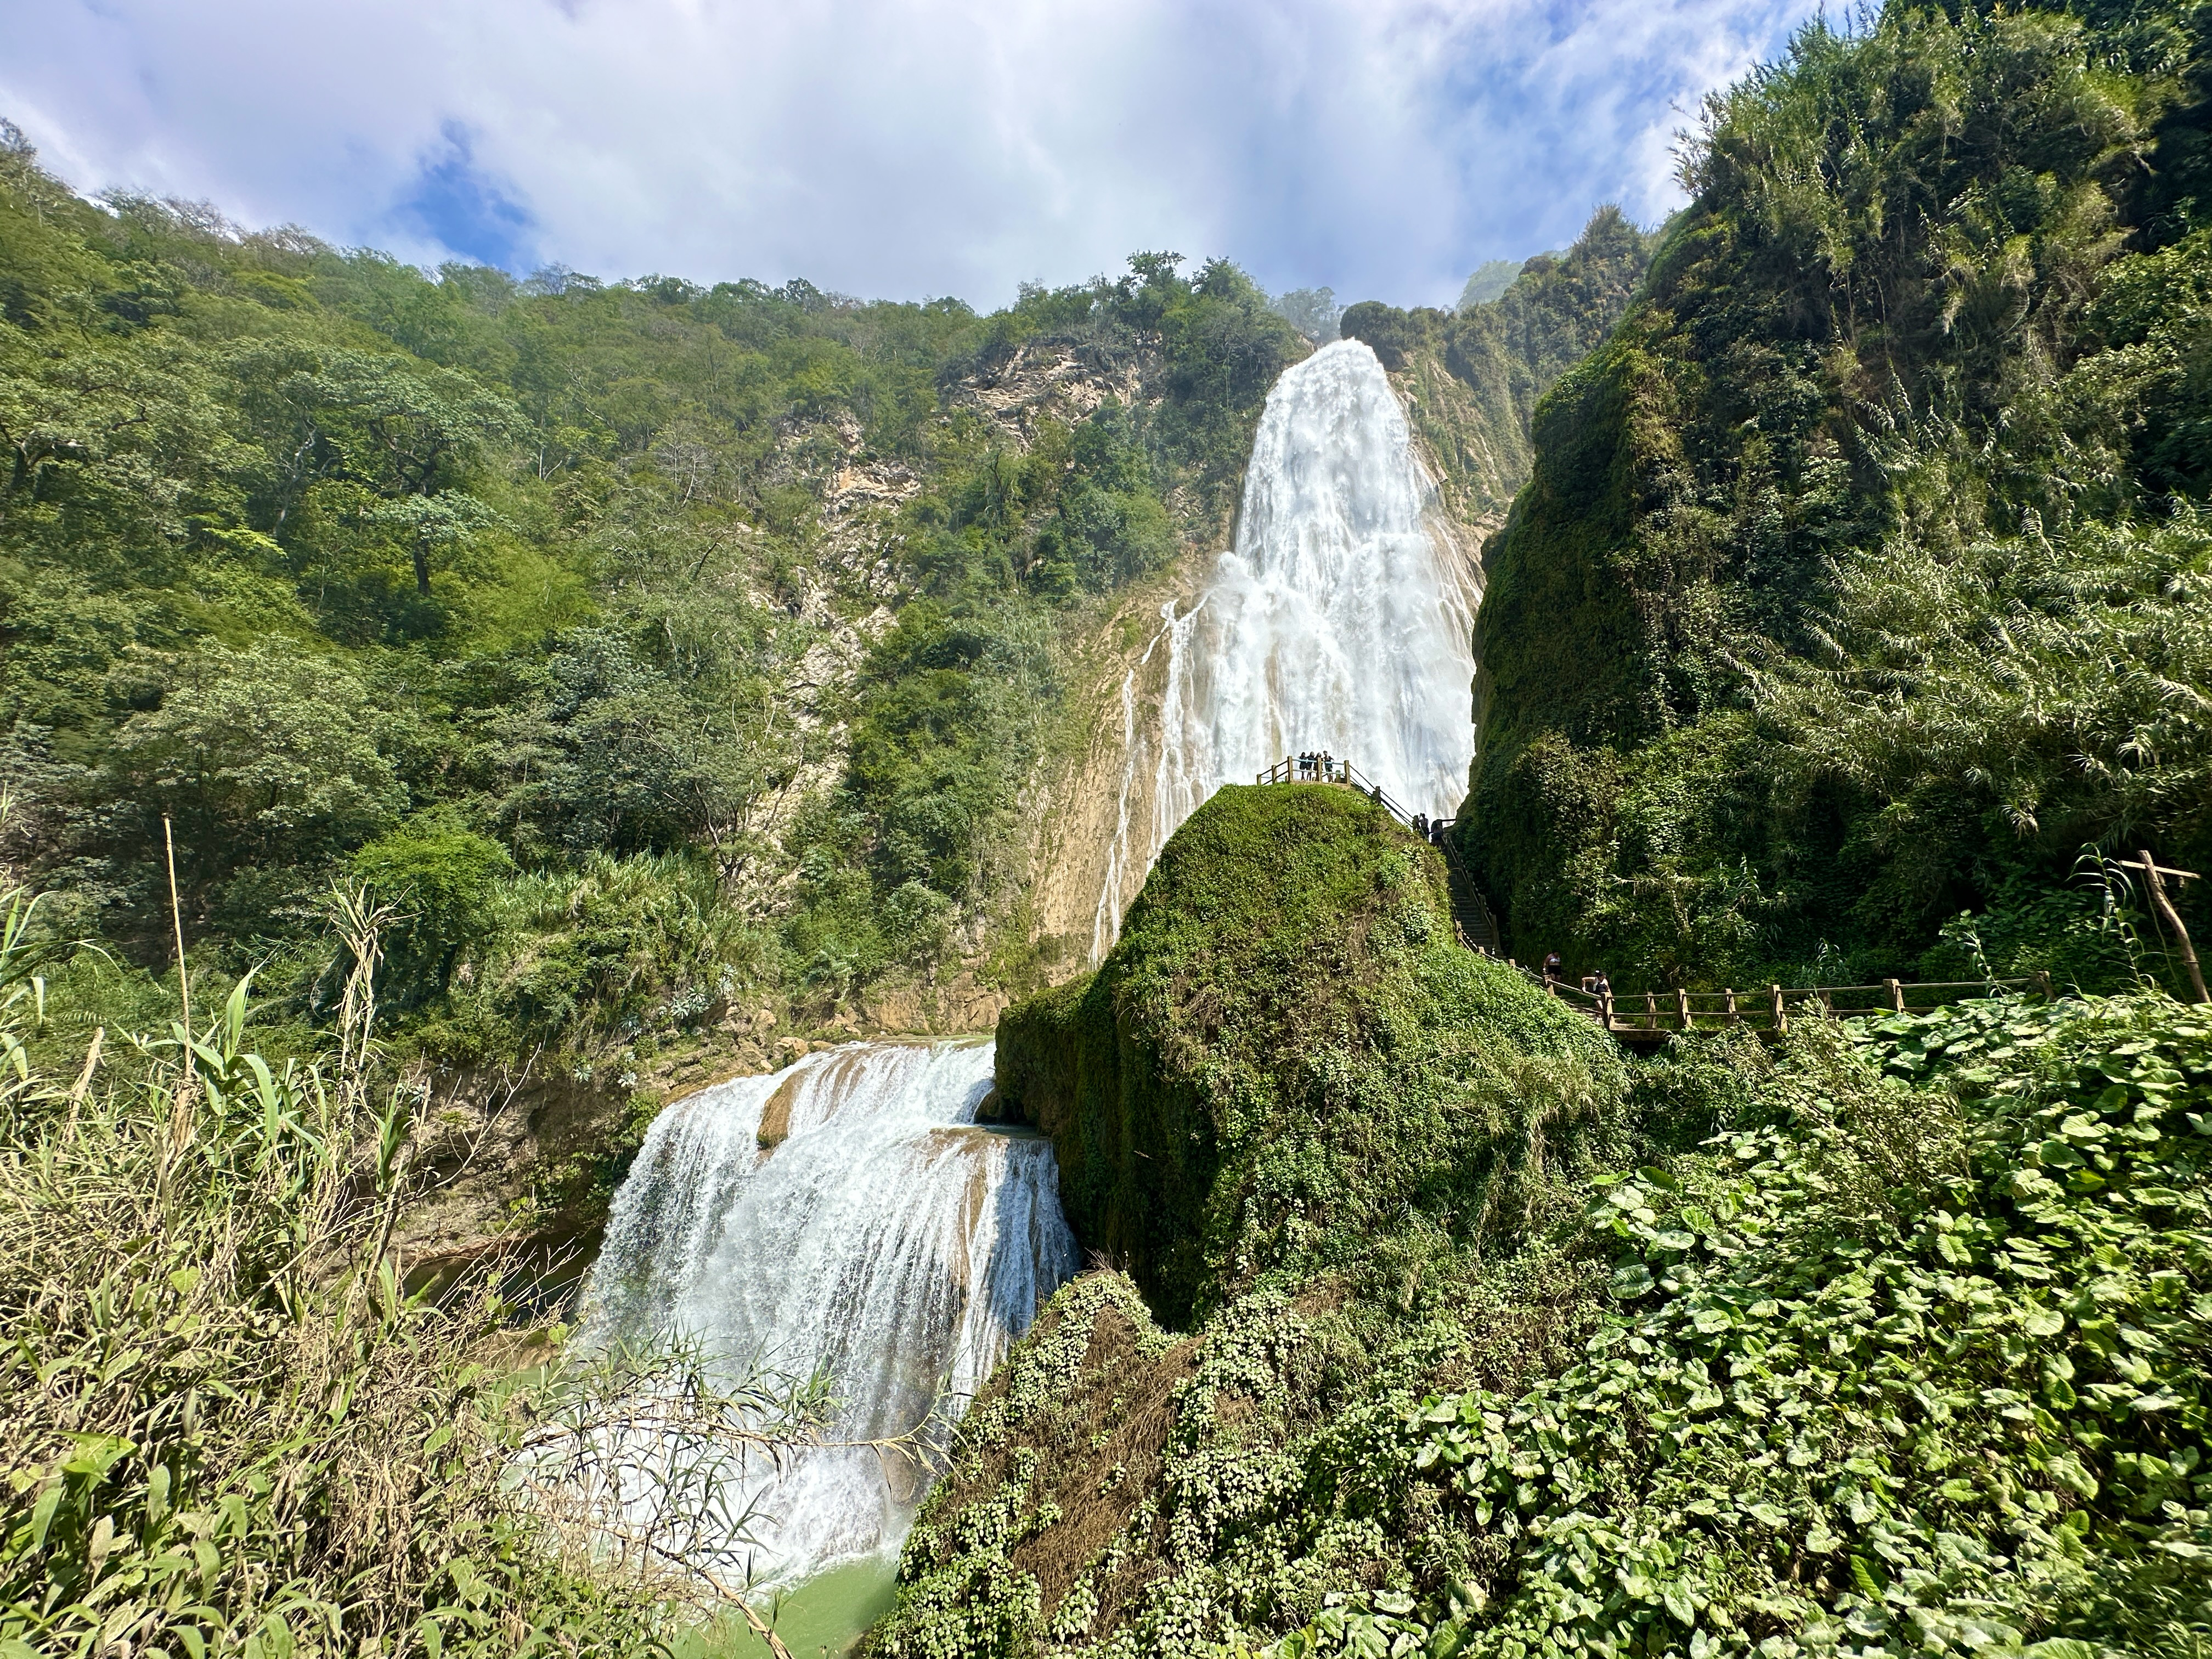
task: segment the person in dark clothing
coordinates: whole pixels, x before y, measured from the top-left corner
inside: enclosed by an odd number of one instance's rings
[[[1415,834],[1425,841],[1428,837],[1429,829],[1429,821],[1425,814],[1415,813],[1413,825]]]
[[[1555,982],[1560,978],[1563,968],[1562,957],[1556,952],[1548,953],[1543,963],[1542,975],[1547,983]]]

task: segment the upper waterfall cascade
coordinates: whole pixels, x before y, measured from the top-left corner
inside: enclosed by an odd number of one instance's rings
[[[994,1074],[990,1042],[856,1043],[812,1054],[773,1076],[740,1078],[676,1103],[659,1115],[613,1203],[604,1249],[592,1272],[581,1339],[587,1343],[679,1332],[738,1363],[755,1357],[793,1376],[825,1369],[842,1406],[829,1437],[849,1443],[904,1434],[931,1415],[956,1418],[1042,1303],[1078,1267],[1077,1247],[1061,1213],[1050,1143],[977,1125],[975,1115]],[[834,1562],[895,1547],[920,1493],[900,1464],[866,1449],[828,1447],[802,1453],[779,1480],[761,1471],[757,1490],[732,1494],[731,1515],[759,1503],[752,1527],[768,1575],[789,1582]]]
[[[1163,609],[1168,656],[1155,738],[1149,744],[1127,715],[1121,814],[1094,927],[1093,957],[1101,956],[1116,934],[1128,872],[1140,877],[1173,831],[1223,783],[1245,782],[1289,752],[1322,749],[1352,760],[1409,809],[1446,817],[1462,796],[1475,743],[1470,709],[1476,579],[1434,508],[1435,489],[1418,460],[1404,412],[1381,364],[1365,343],[1341,340],[1286,370],[1267,397],[1247,473],[1234,549],[1222,555],[1201,597],[1188,611]],[[1133,823],[1127,805],[1150,770],[1151,815]],[[1149,653],[1125,685],[1124,710]]]

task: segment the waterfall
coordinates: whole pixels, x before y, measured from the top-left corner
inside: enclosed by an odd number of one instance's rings
[[[850,1442],[905,1433],[930,1415],[956,1418],[1042,1303],[1078,1267],[1076,1246],[1060,1209],[1053,1148],[1042,1138],[978,1126],[975,1110],[992,1084],[994,1047],[988,1041],[852,1044],[816,1054],[772,1076],[737,1079],[674,1103],[659,1115],[613,1202],[604,1249],[592,1272],[580,1340],[592,1344],[679,1331],[738,1364],[756,1356],[790,1376],[826,1369],[842,1405],[828,1438]],[[750,1526],[769,1577],[790,1583],[833,1563],[895,1547],[921,1494],[897,1464],[866,1449],[829,1447],[802,1452],[778,1480],[761,1472],[723,1504],[731,1516],[757,1505]]]
[[[1233,550],[1221,555],[1198,604],[1179,616],[1172,601],[1161,611],[1167,651],[1147,841],[1139,857],[1126,812],[1110,855],[1100,915],[1114,919],[1094,930],[1093,959],[1111,945],[1128,894],[1124,872],[1144,872],[1172,832],[1222,784],[1243,782],[1289,753],[1324,750],[1356,764],[1408,810],[1448,817],[1463,795],[1475,743],[1470,709],[1476,579],[1433,507],[1435,490],[1415,457],[1409,427],[1385,371],[1364,343],[1332,343],[1284,373],[1270,393],[1255,439]]]

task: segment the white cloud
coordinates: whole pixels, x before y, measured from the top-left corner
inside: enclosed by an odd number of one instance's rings
[[[1647,221],[1674,206],[1669,138],[1703,94],[1771,52],[1811,0],[0,0],[0,112],[16,120],[71,182],[209,199],[242,223],[299,222],[327,237],[433,260],[449,249],[558,262],[608,276],[659,270],[712,281],[745,274],[895,297],[954,292],[981,306],[1005,301],[1018,280],[1079,281],[1141,247],[1232,256],[1272,287],[1328,283],[1344,297],[1449,301],[1474,263],[1565,242],[1595,203],[1615,198]],[[503,238],[470,228],[504,197],[530,222]]]

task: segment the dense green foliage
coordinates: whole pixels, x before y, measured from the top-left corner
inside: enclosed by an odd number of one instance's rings
[[[564,1408],[554,1389],[520,1393],[491,1361],[513,1341],[493,1286],[476,1282],[436,1306],[409,1299],[385,1250],[421,1125],[412,1090],[378,1091],[359,1042],[310,1063],[268,1064],[255,1049],[243,984],[212,1019],[137,1037],[112,1032],[52,1070],[40,1063],[39,957],[23,894],[0,890],[0,1653],[11,1658],[125,1652],[274,1659],[293,1654],[659,1654],[690,1616],[661,1603],[651,1582],[598,1568],[521,1500],[512,1477],[516,1452]]]
[[[1377,805],[1351,790],[1231,786],[1219,790],[1170,838],[1099,970],[1010,1010],[1001,1019],[997,1066],[1001,1109],[1052,1134],[1060,1162],[1063,1205],[1080,1239],[1127,1267],[1164,1320],[1182,1326],[1268,1272],[1297,1279],[1372,1261],[1377,1231],[1402,1229],[1408,1203],[1424,1212],[1440,1247],[1532,1204],[1517,1162],[1485,1163],[1498,1111],[1540,1112],[1526,1091],[1549,1087],[1558,1115],[1528,1127],[1537,1148],[1582,1133],[1619,1083],[1619,1063],[1601,1038],[1556,1005],[1527,994],[1517,975],[1453,944],[1440,860]],[[1556,1054],[1557,1074],[1508,1077],[1519,1055]]]
[[[694,1025],[740,995],[773,994],[820,1011],[885,969],[981,957],[1011,907],[1008,833],[1015,797],[1052,743],[1064,654],[1102,593],[1160,568],[1224,514],[1264,392],[1304,343],[1235,267],[1143,254],[1125,277],[1045,292],[986,319],[956,301],[869,305],[793,283],[599,281],[450,266],[434,275],[285,232],[252,235],[171,205],[76,198],[6,129],[0,162],[0,746],[13,849],[54,890],[53,920],[153,969],[170,959],[164,819],[173,830],[185,930],[210,968],[276,958],[262,982],[317,1018],[330,987],[312,898],[349,863],[413,918],[389,965],[386,1005],[444,1053],[503,1055],[550,1040],[592,1051]],[[1000,374],[1066,362],[1116,393],[1021,424],[993,419],[972,393]]]
[[[1426,307],[1407,312],[1369,301],[1346,309],[1340,322],[1343,334],[1367,342],[1389,369],[1410,373],[1413,421],[1444,471],[1446,487],[1456,486],[1455,510],[1471,519],[1502,513],[1530,473],[1532,422],[1538,401],[1562,375],[1599,344],[1624,313],[1649,261],[1652,242],[1612,206],[1597,211],[1571,249],[1526,260],[1497,293],[1449,313]]]
[[[1404,1414],[1395,1455],[1419,1490],[1434,1486],[1463,1529],[1469,1571],[1445,1588],[1455,1616],[1440,1621],[1390,1597],[1380,1632],[1419,1624],[1424,1653],[1522,1654],[1550,1644],[1597,1652],[2007,1651],[2057,1638],[2045,1653],[2197,1653],[2212,1632],[2212,1023],[2157,996],[2033,1008],[1998,1001],[1886,1021],[1847,1040],[1819,1027],[1772,1068],[1750,1051],[1699,1057],[1735,1071],[1740,1100],[1722,1132],[1697,1154],[1602,1183],[1585,1225],[1616,1254],[1609,1314],[1572,1368],[1516,1399],[1482,1389],[1427,1398]],[[1362,1651],[1349,1609],[1278,1650],[1287,1656]]]
[[[2212,853],[2212,670],[2202,417],[2212,233],[2201,228],[2209,13],[2189,6],[1942,9],[1898,3],[1850,33],[1810,24],[1784,61],[1714,100],[1685,171],[1694,199],[1665,233],[1638,301],[1606,345],[1553,392],[1536,415],[1534,477],[1489,551],[1478,698],[1483,729],[1463,842],[1524,958],[1553,950],[1624,985],[1858,980],[1916,972],[1944,930],[2011,941],[1990,965],[2076,967],[2105,900],[2051,902],[2087,843],[2114,856],[2147,847],[2191,869]]]
[[[1308,1500],[1345,1429],[1425,1380],[1443,1356],[1479,1354],[1498,1378],[1532,1376],[1601,1290],[1595,1262],[1568,1262],[1511,1296],[1498,1272],[1527,1239],[1577,1214],[1573,1189],[1626,1157],[1626,1069],[1607,1039],[1511,970],[1453,943],[1438,856],[1352,791],[1250,786],[1222,790],[1172,837],[1097,975],[1009,1011],[1000,1025],[1000,1102],[1052,1134],[1078,1239],[1127,1269],[1071,1286],[963,1423],[953,1469],[908,1540],[899,1609],[876,1638],[885,1655],[1026,1654],[1045,1644],[1123,1654],[1203,1651],[1237,1620],[1273,1629],[1373,1556],[1407,1568],[1424,1540],[1391,1535],[1375,1516]]]
[[[1135,1127],[1142,1155],[1078,1226],[1121,1225],[1134,1279],[1101,1272],[1066,1289],[973,1411],[903,1558],[899,1607],[874,1638],[884,1655],[1495,1656],[1846,1652],[2196,1655],[2212,1637],[2212,1505],[2206,1500],[2212,1322],[2212,1020],[2153,991],[2093,1001],[1999,999],[1843,1027],[1807,1011],[1778,1052],[1747,1033],[1690,1036],[1626,1079],[1528,981],[1451,946],[1434,963],[1393,924],[1430,903],[1416,884],[1358,890],[1352,871],[1388,869],[1396,843],[1356,806],[1305,808],[1286,790],[1249,790],[1159,870],[1157,914],[1108,961],[1119,996],[1080,993],[1010,1012],[1002,1029],[1002,1071],[1077,1169]],[[1138,1224],[1211,1171],[1197,1294],[1147,1259]],[[1176,1092],[1273,1107],[1213,1117],[1211,1162],[1182,1159],[1161,1102]],[[1478,976],[1476,997],[1433,995],[1454,956]],[[1119,1091],[1087,1086],[1100,1046],[1118,1058]],[[1276,939],[1245,944],[1274,903],[1291,915]],[[1297,915],[1335,908],[1333,953]],[[1163,1291],[1196,1318],[1155,1323]]]

